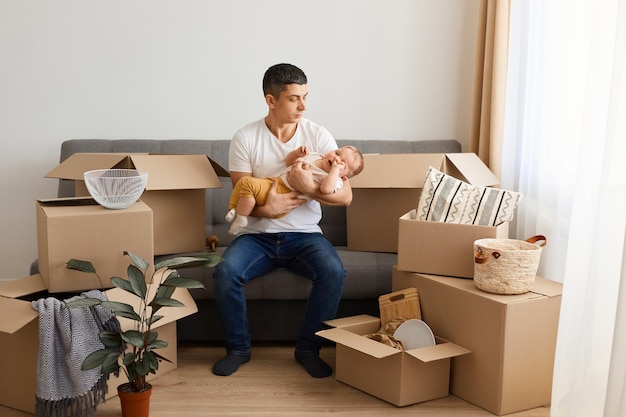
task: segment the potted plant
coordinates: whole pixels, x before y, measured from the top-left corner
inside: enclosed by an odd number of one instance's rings
[[[82,365],[83,371],[100,367],[103,375],[123,371],[129,381],[118,387],[118,393],[123,402],[124,393],[144,393],[148,402],[152,387],[146,380],[147,374],[156,374],[161,360],[170,361],[154,351],[167,346],[167,342],[158,339],[158,333],[152,326],[164,316],[158,314],[160,309],[166,307],[183,307],[182,303],[172,297],[176,288],[203,288],[202,283],[192,279],[181,277],[177,269],[195,266],[214,266],[221,261],[221,257],[214,253],[203,254],[195,256],[182,256],[164,260],[155,264],[150,285],[145,282],[150,265],[148,261],[129,252],[124,252],[131,260],[128,270],[128,280],[117,277],[111,277],[111,285],[138,297],[139,307],[135,308],[129,304],[113,301],[103,301],[97,298],[84,297],[64,303],[69,308],[92,307],[98,305],[109,309],[117,317],[123,317],[133,321],[133,328],[129,330],[104,330],[98,335],[104,347],[87,356]],[[93,265],[88,261],[70,259],[66,268],[94,274],[100,279]],[[139,412],[133,411],[129,414],[125,414],[126,405],[122,402],[122,411],[125,416],[140,417]],[[144,415],[147,416],[147,407]]]

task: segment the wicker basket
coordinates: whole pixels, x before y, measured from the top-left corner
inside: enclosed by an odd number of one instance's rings
[[[499,294],[521,294],[530,291],[534,283],[540,259],[542,248],[547,243],[545,236],[538,235],[530,238],[525,241],[510,239],[479,239],[474,242],[475,263],[474,268],[474,282],[479,289],[487,292]]]

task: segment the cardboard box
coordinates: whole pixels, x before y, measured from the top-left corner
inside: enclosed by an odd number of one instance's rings
[[[3,375],[0,379],[0,405],[34,414],[37,377],[38,343],[38,312],[32,308],[30,300],[50,296],[45,291],[45,286],[39,274],[13,281],[0,281],[0,344],[1,348],[0,365]],[[150,374],[147,380],[152,380],[177,368],[176,320],[197,312],[197,307],[188,290],[179,288],[173,297],[182,302],[186,307],[164,308],[160,312],[165,317],[154,324],[159,333],[159,339],[167,341],[169,345],[158,352],[173,363],[161,361],[157,375]],[[110,300],[121,301],[133,304],[135,297],[117,289],[113,289],[105,292]],[[126,381],[123,374],[118,378],[111,377],[108,384],[109,388],[108,398],[117,395],[116,386]],[[130,329],[128,320],[120,319],[123,328]]]
[[[112,210],[104,208],[90,198],[71,198],[67,199],[36,200],[39,271],[48,290],[53,293],[85,290],[97,288],[111,288],[110,277],[115,276],[126,277],[129,258],[124,255],[124,251],[132,252],[151,262],[154,256],[153,241],[153,210],[140,200],[128,208],[121,210]],[[89,261],[94,265],[102,282],[94,275],[67,269],[65,264],[72,258]]]
[[[218,188],[222,186],[218,176],[228,176],[228,172],[205,155],[166,155],[110,153],[76,153],[69,157],[44,177],[55,178],[75,181],[76,196],[89,196],[84,182],[83,173],[89,170],[113,168],[131,168],[148,172],[148,181],[141,199],[154,210],[154,253],[158,255],[198,251],[202,251],[205,246],[205,224],[206,188]]]
[[[415,220],[416,209],[401,216],[398,222],[398,252],[397,269],[405,271],[468,278],[474,278],[474,241],[483,238],[507,238],[509,223],[505,222],[497,226],[466,225],[429,221]]]
[[[469,349],[472,353],[455,359],[450,388],[451,393],[492,413],[502,415],[549,405],[551,400],[552,376],[562,289],[563,284],[538,277],[531,292],[518,295],[496,295],[479,290],[472,280],[406,272],[394,268],[392,282],[393,291],[414,286],[419,292],[423,318],[436,334]]]
[[[335,369],[336,379],[397,406],[404,406],[447,396],[449,391],[449,382],[451,358],[468,353],[469,351],[444,339],[436,337],[437,345],[410,350],[402,351],[365,337],[364,335],[377,332],[380,327],[380,319],[367,315],[362,315],[333,320],[326,323],[335,328],[319,331],[318,335],[336,343],[336,360]]]
[[[483,186],[494,186],[499,184],[499,180],[474,153],[455,153],[451,154],[364,154],[364,169],[359,175],[349,180],[354,194],[352,203],[347,209],[347,244],[349,250],[362,251],[390,252],[394,253],[398,251],[398,218],[412,209],[416,209],[429,166],[433,166],[443,172],[474,185]]]

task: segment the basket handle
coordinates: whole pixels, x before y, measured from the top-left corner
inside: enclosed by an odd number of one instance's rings
[[[537,242],[541,242],[538,246],[542,247],[546,245],[547,244],[547,240],[545,236],[543,235],[536,235],[526,239],[526,242],[533,244],[534,244]]]
[[[475,263],[480,264],[486,263],[489,257],[488,255],[484,255],[481,249],[479,248],[476,252],[474,257]],[[490,254],[496,259],[500,257],[501,256],[499,252],[495,251]]]

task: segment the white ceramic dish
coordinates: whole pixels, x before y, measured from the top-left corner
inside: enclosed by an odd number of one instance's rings
[[[400,324],[394,333],[393,336],[402,342],[405,350],[414,349],[429,346],[433,346],[436,344],[433,332],[430,328],[424,321],[417,319],[410,319]]]

